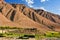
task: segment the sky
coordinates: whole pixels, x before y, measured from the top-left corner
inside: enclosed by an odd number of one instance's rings
[[[29,7],[36,9],[42,9],[46,11],[60,15],[60,0],[4,0],[8,3],[17,4],[23,4]]]

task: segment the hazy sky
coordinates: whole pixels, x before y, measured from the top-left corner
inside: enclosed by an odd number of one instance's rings
[[[60,0],[4,0],[9,3],[13,3],[24,4],[35,9],[42,9],[46,11],[53,12],[51,13],[59,14],[60,16]]]

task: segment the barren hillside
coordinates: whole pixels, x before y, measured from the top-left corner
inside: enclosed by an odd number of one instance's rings
[[[45,31],[50,31],[48,30],[56,31],[60,31],[60,16],[49,12],[45,11],[41,9],[36,9],[38,10],[30,8],[29,8],[22,4],[11,4],[7,3],[2,0],[0,2],[0,19],[1,23],[0,21],[0,26],[4,26],[2,25],[7,26],[13,26],[23,28],[37,28],[38,30]]]

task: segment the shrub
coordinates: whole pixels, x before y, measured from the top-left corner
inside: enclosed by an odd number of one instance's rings
[[[4,37],[4,34],[0,33],[0,37]]]

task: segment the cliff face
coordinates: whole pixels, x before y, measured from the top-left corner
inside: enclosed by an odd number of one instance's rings
[[[35,9],[29,8],[22,4],[8,4],[9,3],[3,2],[2,0],[0,4],[0,14],[2,14],[0,15],[1,17],[0,20],[1,20],[1,23],[0,24],[2,24],[2,26],[8,24],[7,22],[9,21],[9,25],[6,26],[11,26],[12,24],[13,26],[20,27],[20,28],[37,28],[38,30],[41,30],[41,31],[49,31],[49,30],[58,31],[60,30],[60,16],[49,12],[47,12],[41,9],[37,9],[36,11]],[[5,23],[3,21],[5,21]],[[3,21],[2,21],[3,18]],[[3,16],[5,16],[3,17]],[[2,15],[2,16],[1,16]],[[3,23],[3,24],[2,23]],[[14,24],[14,25],[13,25]]]

